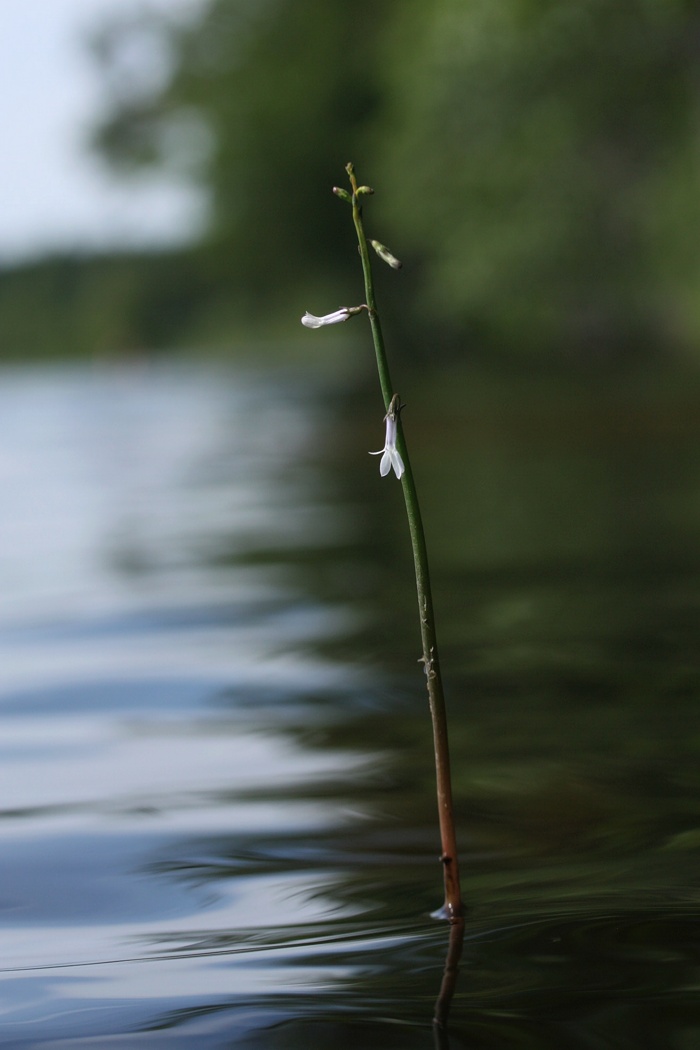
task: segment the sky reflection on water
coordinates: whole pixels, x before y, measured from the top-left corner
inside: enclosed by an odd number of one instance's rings
[[[0,387],[0,405],[6,429],[0,472],[6,495],[0,510],[0,630],[2,749],[0,788],[4,848],[0,866],[7,1032],[29,1025],[54,1040],[64,1027],[78,1037],[95,995],[104,1021],[108,1000],[167,1000],[176,1006],[232,992],[231,966],[182,966],[184,947],[232,930],[240,948],[249,931],[315,924],[358,912],[335,899],[333,869],[288,870],[250,853],[249,842],[305,839],[352,817],[339,811],[338,786],[363,775],[369,760],[363,751],[310,750],[288,731],[289,717],[315,722],[309,696],[362,682],[362,674],[313,653],[316,642],[354,623],[349,609],[318,606],[285,568],[246,567],[244,552],[331,539],[348,528],[323,498],[319,477],[305,455],[324,423],[312,398],[291,384],[226,372],[176,368],[7,372]],[[236,971],[237,995],[264,993],[279,984],[274,947]],[[240,564],[217,564],[217,550],[236,551]],[[31,982],[28,1009],[16,988]],[[195,871],[215,865],[222,871],[202,879]]]

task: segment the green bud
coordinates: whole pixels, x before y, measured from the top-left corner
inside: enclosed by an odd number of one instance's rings
[[[382,260],[394,269],[400,269],[402,265],[401,261],[396,258],[383,244],[375,240],[371,240],[371,244],[375,251]]]
[[[374,194],[374,190],[370,187],[365,185],[358,187],[357,192],[359,194],[365,194],[370,195]]]
[[[340,198],[351,204],[352,202],[352,198],[350,194],[344,189],[339,187],[333,187],[333,193]]]

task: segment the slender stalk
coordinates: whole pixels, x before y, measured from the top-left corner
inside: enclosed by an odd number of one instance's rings
[[[434,1009],[434,1021],[435,1045],[438,1050],[449,1049],[449,1044],[446,1028],[450,1009],[456,988],[463,945],[465,929],[465,921],[463,916],[457,916],[452,920],[448,947],[440,990]]]
[[[443,866],[445,894],[444,915],[451,920],[463,913],[453,807],[446,709],[440,668],[426,544],[419,503],[399,411],[396,411],[397,425],[397,446],[406,469],[401,477],[414,560],[422,645],[422,660],[425,670],[434,741],[438,809],[442,851],[440,860]],[[368,246],[362,219],[361,199],[352,163],[346,167],[352,189],[352,210],[362,264],[367,306],[375,350],[380,383],[386,410],[390,412],[395,392],[392,384],[376,301]]]

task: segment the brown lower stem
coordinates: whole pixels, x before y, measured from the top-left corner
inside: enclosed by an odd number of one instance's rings
[[[402,481],[414,557],[423,654],[421,658],[425,671],[433,734],[438,811],[445,896],[443,912],[446,918],[453,920],[463,913],[453,802],[447,719],[431,593],[426,547],[421,516],[405,441],[401,433],[401,452],[406,468]]]
[[[465,928],[464,918],[460,917],[454,920],[451,926],[448,948],[440,991],[434,1007],[434,1024],[436,1031],[436,1046],[440,1047],[449,1045],[441,1037],[445,1032],[450,1008],[456,987],[463,944]]]

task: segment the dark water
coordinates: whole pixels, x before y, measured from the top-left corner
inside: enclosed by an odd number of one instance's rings
[[[691,391],[591,389],[556,399],[540,390],[443,382],[407,391],[416,472],[423,489],[447,679],[467,914],[461,968],[446,1036],[434,1035],[431,1023],[448,947],[448,928],[429,916],[441,902],[430,736],[419,666],[410,562],[398,488],[365,454],[381,442],[381,412],[374,401],[341,397],[331,384],[202,368],[5,372],[0,379],[0,713],[1,923],[0,1043],[3,1047],[402,1048],[424,1047],[689,1048],[700,1047],[700,630],[700,432]]]

